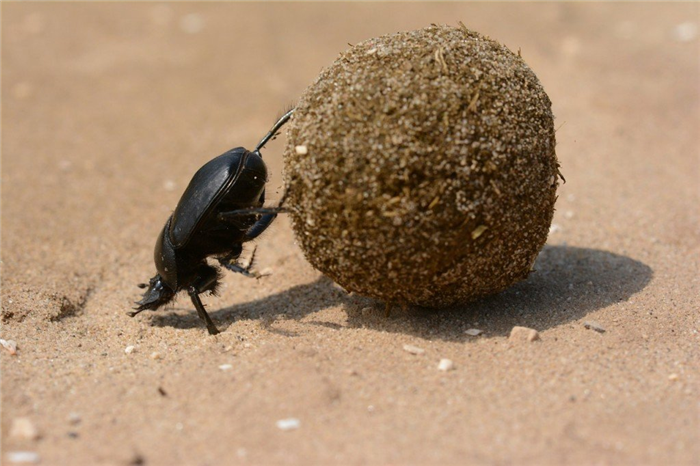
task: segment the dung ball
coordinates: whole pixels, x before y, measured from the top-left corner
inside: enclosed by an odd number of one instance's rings
[[[531,69],[515,54],[502,45],[467,28],[434,25],[423,29],[388,35],[364,41],[348,49],[303,92],[288,128],[285,155],[285,180],[293,226],[300,247],[311,264],[347,290],[390,303],[438,307],[460,304],[500,291],[527,276],[546,240],[553,213],[559,176],[551,102]]]

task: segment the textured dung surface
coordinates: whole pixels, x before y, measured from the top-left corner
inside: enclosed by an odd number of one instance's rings
[[[348,290],[390,302],[440,307],[469,301],[477,297],[498,292],[526,276],[546,240],[554,208],[558,179],[551,103],[535,75],[521,58],[496,42],[463,27],[432,26],[419,30],[388,35],[362,42],[342,54],[303,94],[289,128],[285,167],[296,234],[309,262]],[[306,154],[297,153],[295,146],[307,146]]]
[[[478,2],[2,2],[2,105],[0,339],[17,342],[16,356],[0,348],[2,465],[13,451],[38,452],[41,466],[306,465],[698,465],[700,362],[698,311],[700,307],[700,192],[698,188],[700,133],[700,37],[687,41],[688,21],[697,21],[700,3]],[[219,294],[202,300],[222,334],[209,336],[185,292],[172,307],[131,318],[124,315],[143,292],[134,285],[154,275],[153,242],[197,169],[216,155],[235,146],[254,147],[279,114],[352,42],[457,19],[521,53],[546,88],[556,115],[557,154],[568,182],[557,189],[559,197],[548,242],[527,279],[492,297],[437,312],[423,308],[395,309],[387,319],[381,302],[343,293],[309,264],[296,244],[289,216],[281,215],[259,240],[254,270],[272,274],[259,280],[227,273]],[[268,204],[279,200],[285,138],[280,136],[262,151],[270,173]],[[10,435],[17,418],[29,418],[42,436],[34,441]],[[514,325],[538,330],[542,340],[518,343],[507,339]],[[278,420],[299,418],[300,428],[282,432]],[[455,362],[451,372],[437,370],[441,358]],[[586,321],[598,322],[606,333],[585,329]],[[405,344],[423,349],[422,355],[404,351]]]

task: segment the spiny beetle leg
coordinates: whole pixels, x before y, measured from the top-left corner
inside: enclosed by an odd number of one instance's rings
[[[247,216],[257,214],[272,214],[276,215],[280,213],[284,213],[287,212],[287,209],[283,207],[271,207],[267,208],[255,208],[243,209],[219,213],[217,218],[224,220],[229,218],[233,218],[243,216]]]
[[[206,311],[199,297],[199,291],[193,286],[188,287],[188,293],[196,309],[199,316],[205,323],[207,327],[209,334],[214,335],[220,333]]]

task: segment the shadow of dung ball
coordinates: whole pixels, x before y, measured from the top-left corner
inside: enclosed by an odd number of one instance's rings
[[[558,181],[558,170],[551,104],[537,78],[523,60],[500,44],[465,28],[433,26],[416,31],[399,33],[367,40],[345,52],[303,93],[290,124],[285,155],[285,177],[294,229],[301,247],[311,264],[348,290],[391,303],[441,307],[462,303],[502,290],[528,275],[536,256],[545,243],[553,213]]]

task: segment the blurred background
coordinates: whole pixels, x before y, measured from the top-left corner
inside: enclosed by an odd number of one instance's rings
[[[19,341],[20,357],[3,356],[3,451],[36,451],[47,464],[222,464],[233,462],[446,463],[697,463],[697,429],[697,351],[699,53],[698,4],[614,3],[38,3],[2,2],[2,337]],[[567,183],[562,187],[540,277],[502,297],[437,317],[411,314],[383,320],[366,304],[350,305],[303,260],[284,217],[259,244],[259,269],[274,268],[274,279],[254,283],[230,276],[220,298],[207,299],[216,319],[230,325],[222,337],[207,339],[187,303],[161,317],[129,319],[123,315],[139,292],[133,285],[153,275],[152,249],[157,235],[193,174],[203,163],[235,146],[252,147],[316,77],[348,46],[379,35],[441,23],[457,25],[459,21],[521,53],[549,93],[556,117],[557,151]],[[509,351],[506,336],[512,325],[528,325],[543,332],[542,346]],[[270,201],[281,182],[283,136],[263,150],[271,172]],[[458,367],[453,378],[436,376],[437,355],[450,355]],[[275,420],[292,415],[302,417],[302,427],[294,434],[275,428]],[[604,338],[583,328],[577,320],[591,316],[609,327]],[[29,417],[40,435],[11,434],[17,418]],[[417,344],[428,350],[429,361],[400,350],[404,343]],[[478,343],[463,332],[474,325],[486,331]],[[127,344],[138,348],[128,359],[123,353]],[[217,368],[234,361],[233,373]],[[291,317],[271,326],[280,313]]]
[[[6,197],[4,216],[37,214],[33,236],[52,242],[65,229],[81,225],[106,239],[126,229],[119,243],[133,237],[133,223],[124,216],[161,218],[174,205],[193,172],[204,162],[234,146],[252,146],[283,111],[290,106],[324,66],[329,64],[349,45],[378,35],[422,27],[432,22],[455,24],[459,21],[521,53],[551,97],[558,129],[558,153],[565,173],[575,173],[576,184],[586,190],[609,193],[603,201],[617,204],[615,197],[645,187],[659,162],[679,168],[677,176],[692,177],[693,137],[682,130],[689,117],[697,114],[697,60],[690,58],[698,51],[696,5],[600,4],[432,4],[217,3],[150,3],[144,4],[34,4],[12,3],[3,5],[3,193]],[[628,154],[631,142],[647,148],[656,143],[658,150],[638,164],[604,162]],[[281,183],[281,143],[265,151],[273,173],[272,184]],[[599,168],[619,172],[614,186],[600,186]],[[653,207],[683,198],[659,188]],[[46,215],[43,207],[54,212],[73,207],[70,216]],[[658,137],[661,130],[674,147],[660,146]],[[670,152],[685,154],[669,164]],[[659,223],[639,214],[635,221]],[[20,167],[30,163],[34,169],[25,174]],[[613,215],[599,226],[616,221],[619,215]],[[565,205],[568,186],[564,186],[562,200]],[[584,195],[577,202],[586,203],[591,196]],[[605,207],[596,199],[596,211]]]

